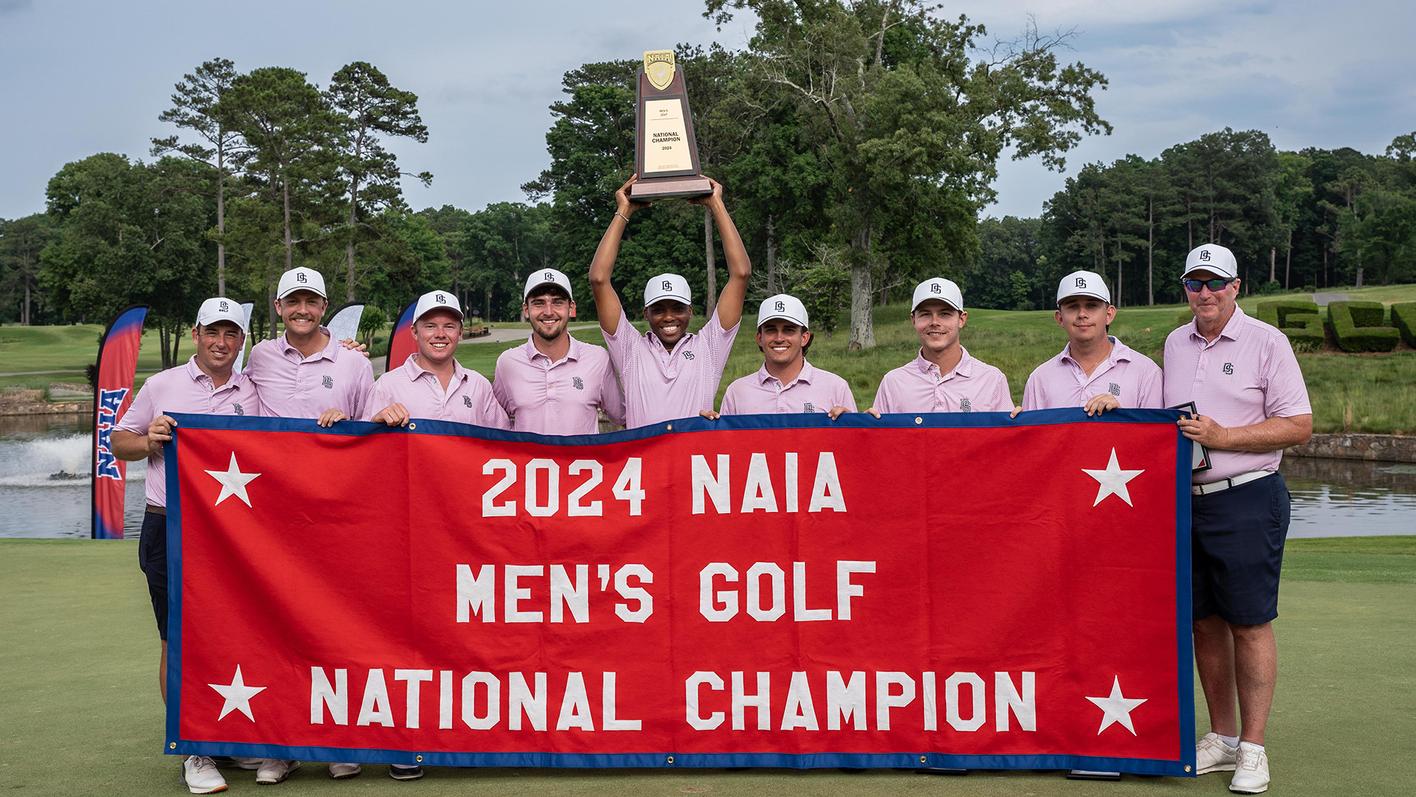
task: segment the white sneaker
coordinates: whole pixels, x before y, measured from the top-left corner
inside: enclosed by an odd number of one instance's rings
[[[330,777],[337,780],[351,778],[358,776],[362,770],[361,765],[357,763],[331,763],[327,766]]]
[[[1270,775],[1266,750],[1260,746],[1242,742],[1238,747],[1236,770],[1229,787],[1231,792],[1246,794],[1258,794],[1266,791],[1270,782]]]
[[[225,791],[228,787],[224,778],[218,770],[213,760],[206,756],[187,756],[183,762],[183,774],[184,782],[191,794],[211,794]]]
[[[286,779],[300,767],[300,762],[296,760],[266,759],[261,761],[260,765],[257,770],[256,779],[256,784],[267,785],[278,784]]]
[[[1227,746],[1217,733],[1209,732],[1196,744],[1196,774],[1201,775],[1218,771],[1234,771],[1236,767],[1236,748]]]
[[[249,757],[232,757],[233,764],[239,769],[253,771],[258,770],[264,759]]]

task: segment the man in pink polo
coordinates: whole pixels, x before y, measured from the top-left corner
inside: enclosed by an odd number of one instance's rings
[[[576,340],[568,330],[568,321],[576,316],[576,307],[569,278],[557,269],[534,270],[526,280],[522,310],[532,330],[526,344],[503,352],[497,360],[492,387],[499,404],[512,418],[512,429],[548,435],[594,434],[599,431],[599,414],[602,410],[615,424],[624,424],[624,400],[606,349]]]
[[[973,358],[960,343],[960,334],[967,321],[961,291],[953,281],[933,277],[919,284],[913,294],[911,320],[921,345],[917,356],[912,362],[887,372],[882,379],[870,412],[878,417],[882,413],[959,412],[1007,412],[1014,409],[1006,377],[999,369]]]
[[[1182,434],[1209,449],[1212,468],[1195,473],[1192,494],[1193,635],[1197,667],[1209,711],[1211,730],[1197,743],[1197,772],[1234,771],[1229,790],[1240,793],[1261,793],[1271,781],[1264,739],[1277,677],[1277,649],[1271,623],[1276,617],[1280,570],[1290,513],[1290,496],[1278,471],[1283,449],[1309,440],[1313,418],[1306,386],[1290,343],[1281,331],[1244,313],[1235,302],[1240,287],[1234,255],[1224,246],[1204,244],[1189,252],[1182,278],[1194,320],[1169,334],[1164,349],[1164,403],[1170,407],[1194,401],[1196,414],[1178,421]]]
[[[321,426],[328,426],[342,418],[360,418],[373,383],[372,368],[366,355],[343,347],[320,322],[328,306],[324,281],[319,272],[301,266],[284,273],[279,281],[274,307],[284,326],[284,335],[253,346],[246,372],[260,390],[267,414],[278,417],[316,419]]]
[[[343,347],[320,322],[329,304],[322,275],[313,269],[298,267],[284,272],[278,283],[274,307],[284,326],[283,336],[258,343],[252,349],[245,374],[258,386],[267,415],[290,418],[313,418],[321,426],[329,426],[342,419],[360,417],[373,385],[372,370],[366,355]],[[301,765],[293,760],[262,759],[257,772],[256,783],[269,785],[282,782]],[[330,763],[329,774],[338,780],[359,775],[362,769],[355,763]]]
[[[127,461],[148,460],[145,482],[146,504],[138,553],[140,566],[146,577],[161,642],[159,685],[165,703],[166,693],[168,597],[166,559],[166,478],[162,446],[171,439],[176,422],[167,412],[220,415],[262,415],[262,406],[254,386],[243,373],[233,373],[233,365],[245,342],[246,317],[239,303],[221,296],[202,302],[191,334],[196,353],[185,363],[149,377],[113,431],[111,444],[116,456]],[[204,794],[224,791],[228,785],[210,757],[189,755],[183,762],[183,779],[192,794]]]
[[[664,273],[648,280],[644,293],[644,316],[651,330],[640,335],[631,324],[610,279],[629,217],[644,205],[630,201],[626,193],[636,178],[632,177],[615,193],[617,208],[591,263],[589,279],[610,358],[623,388],[627,426],[633,428],[696,415],[711,408],[741,318],[751,266],[745,247],[723,202],[721,185],[711,179],[712,195],[689,201],[709,207],[722,242],[729,277],[711,317],[696,334],[687,331],[692,316],[691,293],[687,282],[681,275]]]
[[[382,375],[375,384],[362,418],[392,426],[406,426],[412,418],[443,420],[499,429],[511,428],[507,416],[494,397],[491,385],[485,377],[464,367],[456,360],[455,355],[462,334],[464,315],[451,291],[432,291],[421,296],[416,304],[411,331],[417,345],[417,352],[397,368]]]
[[[801,301],[786,294],[778,294],[761,302],[757,319],[756,341],[764,356],[764,362],[757,372],[740,378],[731,383],[724,394],[720,411],[722,415],[801,413],[825,412],[833,420],[843,413],[857,411],[854,398],[846,381],[837,375],[814,367],[805,358],[812,341],[807,310]],[[704,416],[714,420],[720,413],[704,412]]]
[[[1024,411],[1051,408],[1082,407],[1089,416],[1120,407],[1163,407],[1161,370],[1149,358],[1132,350],[1107,331],[1117,312],[1110,299],[1109,289],[1100,275],[1089,271],[1076,271],[1063,278],[1059,284],[1054,318],[1067,335],[1068,341],[1061,353],[1036,368],[1026,382],[1022,405]]]

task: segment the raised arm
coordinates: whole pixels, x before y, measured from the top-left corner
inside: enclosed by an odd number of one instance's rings
[[[619,320],[623,312],[620,299],[611,282],[611,275],[619,252],[621,240],[630,216],[644,204],[629,201],[628,190],[638,177],[632,176],[615,192],[616,210],[597,248],[589,270],[589,281],[595,301],[600,327],[608,334],[612,335],[616,333]]]
[[[689,201],[709,207],[722,242],[729,278],[719,297],[716,310],[722,327],[729,330],[738,324],[741,318],[751,272],[750,259],[736,227],[723,201],[723,190],[721,184],[710,178],[713,191],[711,195]]]

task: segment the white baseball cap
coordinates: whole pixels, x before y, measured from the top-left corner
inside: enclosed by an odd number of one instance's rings
[[[797,298],[787,294],[778,294],[765,299],[760,306],[756,323],[759,328],[769,320],[780,319],[789,321],[803,328],[808,328],[808,313],[802,302]]]
[[[454,293],[447,291],[431,291],[420,296],[416,305],[413,319],[415,323],[425,314],[434,310],[447,310],[456,314],[459,319],[465,318]]]
[[[950,280],[942,278],[932,278],[921,283],[915,288],[912,301],[911,312],[915,310],[924,302],[930,300],[938,300],[944,302],[960,312],[964,311],[963,300],[961,291],[957,284]]]
[[[552,284],[562,288],[568,297],[573,300],[573,294],[571,284],[567,276],[561,271],[549,268],[536,270],[529,275],[525,284],[523,295],[524,300],[529,297],[533,290],[543,285]]]
[[[205,300],[201,305],[197,315],[196,324],[202,326],[207,326],[220,321],[227,321],[233,323],[244,333],[248,332],[245,311],[238,302],[224,297],[216,297]]]
[[[1192,272],[1201,271],[1207,271],[1224,278],[1231,279],[1237,277],[1237,261],[1230,249],[1217,244],[1203,244],[1190,251],[1186,259],[1184,272],[1181,278],[1188,277]]]
[[[1059,283],[1055,301],[1059,307],[1064,299],[1075,296],[1085,296],[1095,298],[1111,304],[1111,299],[1108,287],[1101,276],[1091,271],[1079,270],[1066,275]]]
[[[324,280],[321,274],[315,270],[303,267],[297,267],[283,273],[279,281],[276,299],[282,299],[295,291],[307,290],[327,299]]]
[[[686,279],[678,274],[664,273],[651,278],[646,284],[644,296],[644,306],[648,307],[658,301],[668,299],[691,305],[691,290]]]

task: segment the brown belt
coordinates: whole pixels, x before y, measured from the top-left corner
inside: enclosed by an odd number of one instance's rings
[[[148,513],[165,516],[166,512],[165,507],[150,504],[146,504],[146,511]]]

